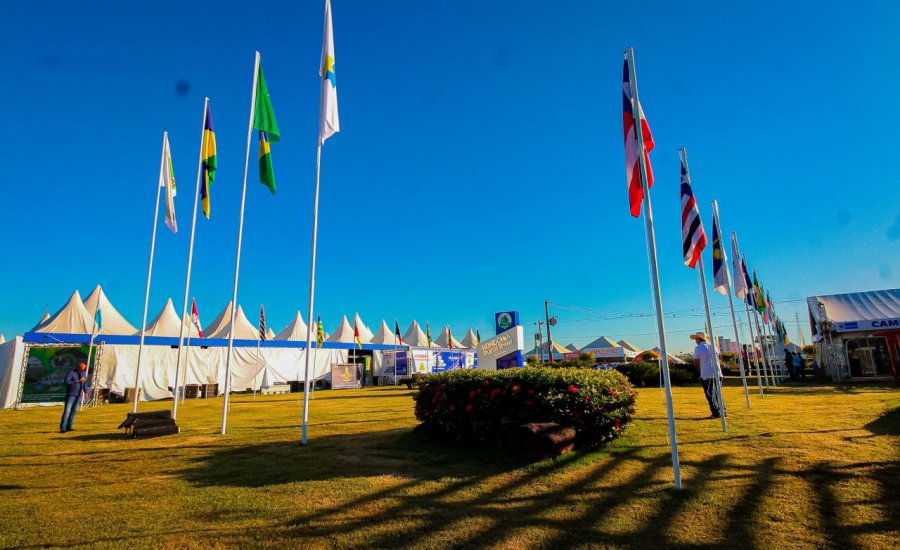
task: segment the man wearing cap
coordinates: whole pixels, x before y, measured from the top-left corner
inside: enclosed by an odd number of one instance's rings
[[[67,389],[64,409],[60,425],[60,433],[65,433],[73,430],[72,425],[81,400],[82,396],[87,397],[87,387],[88,385],[86,372],[87,368],[85,363],[81,361],[74,370],[68,373],[65,379],[65,384]]]
[[[696,346],[693,352],[693,363],[695,367],[699,369],[701,381],[703,385],[705,394],[711,413],[711,418],[719,418],[720,414],[718,404],[717,385],[718,379],[721,379],[722,375],[714,356],[714,351],[708,343],[706,335],[702,332],[698,332],[689,337],[695,341]]]

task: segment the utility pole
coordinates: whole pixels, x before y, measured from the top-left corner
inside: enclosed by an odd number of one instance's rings
[[[799,336],[801,344],[801,349],[806,346],[805,338],[804,336],[804,332],[800,323],[799,317],[799,313],[795,311],[795,318],[797,325],[797,329]]]
[[[545,316],[547,329],[548,343],[548,353],[551,364],[554,362],[553,355],[553,344],[550,327],[556,325],[557,319],[556,317],[550,318],[549,313],[549,301],[545,299]]]

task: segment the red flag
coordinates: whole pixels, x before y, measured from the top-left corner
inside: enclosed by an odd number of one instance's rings
[[[626,157],[626,175],[631,216],[639,217],[643,195],[639,163],[639,146],[635,129],[634,105],[632,99],[632,92],[627,59],[624,64],[623,87],[623,112],[624,134]],[[654,147],[653,138],[647,121],[639,104],[636,109],[640,113],[644,150],[645,165],[647,174],[648,190],[653,184],[653,175],[649,157],[649,153]]]
[[[399,345],[403,345],[402,339],[398,322],[395,319],[395,335],[397,342]]]
[[[354,325],[354,338],[357,343],[359,349],[362,349],[361,340],[358,328],[358,327],[355,322]]]
[[[204,337],[202,329],[200,325],[199,315],[196,304],[192,297],[191,314],[191,321],[195,327],[197,331],[200,338]]]

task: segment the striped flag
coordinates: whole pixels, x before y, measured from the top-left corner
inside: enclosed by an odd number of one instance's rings
[[[176,195],[176,184],[172,162],[167,132],[164,132],[163,149],[162,153],[163,157],[160,169],[159,182],[159,186],[165,189],[166,206],[165,223],[173,233],[177,233],[177,224],[175,210],[174,199]]]
[[[721,231],[719,226],[717,202],[713,200],[712,244],[713,270],[713,287],[715,291],[723,295],[727,296],[731,285],[728,269],[726,252],[721,241]]]
[[[199,316],[197,307],[195,302],[192,297],[191,314],[191,322],[195,327],[197,331],[200,338],[204,337]]]
[[[397,320],[395,318],[395,336],[396,340],[399,345],[403,345],[403,343],[402,339],[399,325]]]
[[[747,266],[745,254],[742,258],[742,271],[744,276],[745,284],[748,290],[745,299],[746,304],[752,308],[755,307],[755,290],[752,283]]]
[[[681,209],[683,252],[684,264],[693,269],[700,258],[707,241],[702,225],[698,208],[692,190],[684,149],[680,150],[681,162]]]
[[[210,217],[210,184],[214,182],[217,165],[216,146],[216,138],[209,108],[207,103],[201,149],[202,176],[200,189],[201,195],[201,208],[204,215],[208,220]]]
[[[628,193],[631,215],[639,218],[643,194],[639,162],[639,145],[635,126],[634,105],[632,87],[630,80],[628,63],[627,58],[624,64],[623,83],[623,115],[624,137],[626,157],[626,179],[628,183]],[[653,137],[641,106],[637,104],[637,110],[640,116],[644,150],[645,165],[647,176],[648,190],[653,184],[653,175],[649,157],[649,153],[654,149]]]
[[[747,294],[749,289],[744,273],[737,241],[736,235],[733,231],[731,235],[732,249],[732,267],[735,275],[734,282],[734,294],[739,300],[744,300]]]
[[[322,80],[322,87],[320,97],[320,114],[319,135],[320,143],[324,144],[325,140],[334,134],[340,131],[336,86],[335,63],[335,57],[330,0],[326,0],[322,51],[320,65],[320,76]]]
[[[263,304],[260,307],[259,333],[259,338],[262,342],[267,340],[266,322]]]

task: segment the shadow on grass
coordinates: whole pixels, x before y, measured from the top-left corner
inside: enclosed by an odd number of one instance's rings
[[[887,412],[875,420],[865,425],[864,428],[876,435],[900,435],[900,406]]]

